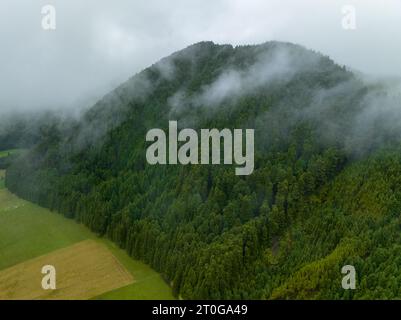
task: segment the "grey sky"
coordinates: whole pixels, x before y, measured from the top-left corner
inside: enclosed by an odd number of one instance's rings
[[[217,43],[254,44],[272,40],[295,42],[329,55],[338,62],[370,74],[392,75],[401,76],[401,0],[239,0],[61,0],[0,0],[0,111],[30,108],[70,108],[92,104],[110,90],[134,74],[165,56],[198,41],[211,40]],[[44,31],[41,26],[41,8],[47,4],[53,4],[57,11],[57,29],[53,31]],[[347,31],[342,28],[342,9],[343,5],[355,5],[357,30]]]

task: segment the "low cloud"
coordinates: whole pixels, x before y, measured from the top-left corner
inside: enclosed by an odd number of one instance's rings
[[[211,109],[220,105],[223,101],[228,100],[232,101],[249,94],[263,87],[269,86],[273,83],[285,83],[290,81],[297,74],[307,71],[314,70],[323,57],[320,55],[309,51],[299,50],[294,51],[294,48],[299,49],[299,46],[288,44],[271,42],[258,47],[249,47],[258,50],[262,50],[256,56],[256,60],[248,66],[242,68],[231,66],[225,68],[211,84],[204,85],[198,93],[188,96],[186,88],[178,91],[169,99],[168,104],[170,105],[172,113],[179,113],[188,108],[198,107],[202,107]],[[307,54],[297,57],[300,51]],[[250,48],[248,53],[253,52]]]
[[[2,45],[0,53],[0,115],[9,110],[67,109],[91,106],[103,96],[133,75],[162,58],[193,43],[208,40],[236,45],[254,44],[274,40],[299,43],[329,55],[336,61],[367,73],[401,75],[399,60],[401,53],[400,41],[394,41],[401,27],[401,3],[397,0],[389,0],[384,3],[373,0],[360,1],[350,0],[347,4],[354,5],[357,13],[357,30],[346,32],[341,27],[343,1],[299,0],[234,0],[217,0],[207,4],[200,0],[175,0],[171,1],[151,0],[145,2],[125,0],[114,3],[107,0],[79,0],[59,1],[3,0],[0,4],[0,38]],[[57,12],[57,30],[47,33],[41,27],[41,7],[48,4],[54,5]],[[235,81],[239,74],[234,71],[223,75],[220,83],[216,83],[217,88],[209,88],[215,99],[224,99],[225,84]],[[241,87],[249,85],[242,82]]]

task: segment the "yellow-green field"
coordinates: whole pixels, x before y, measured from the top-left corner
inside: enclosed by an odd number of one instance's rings
[[[107,247],[93,240],[86,240],[73,245],[25,262],[9,268],[0,272],[0,300],[9,299],[27,300],[46,299],[88,299],[99,295],[134,283],[133,277],[111,252]],[[56,271],[56,290],[44,290],[41,283],[44,276],[41,272],[42,268],[49,265],[54,267]]]
[[[85,227],[58,214],[23,200],[17,197],[4,188],[1,178],[5,173],[0,171],[0,299],[74,299],[173,299],[170,287],[163,281],[162,277],[148,266],[131,258],[122,250],[106,239],[98,238]],[[54,292],[50,293],[43,290],[39,281],[43,277],[39,265],[47,263],[52,262],[59,271],[57,275],[57,283],[61,286]]]

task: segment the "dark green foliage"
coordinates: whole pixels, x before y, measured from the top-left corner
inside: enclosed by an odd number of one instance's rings
[[[17,156],[18,155],[6,155],[8,156],[0,157],[0,170],[4,170],[6,169],[16,160]]]
[[[107,96],[88,112],[83,120],[66,130],[56,126],[49,127],[37,145],[23,158],[18,159],[7,172],[6,185],[16,194],[84,223],[99,234],[109,237],[134,257],[144,261],[163,274],[172,285],[174,293],[188,299],[333,298],[400,298],[398,284],[401,280],[398,258],[401,246],[399,209],[401,205],[401,157],[395,151],[361,155],[350,152],[344,138],[353,130],[353,117],[362,107],[363,98],[372,89],[367,88],[350,73],[327,58],[297,46],[272,42],[261,46],[233,47],[202,43],[177,53],[137,75]],[[255,170],[251,176],[237,177],[232,166],[149,166],[145,158],[145,134],[151,128],[167,128],[169,120],[178,120],[179,125],[197,128],[255,128],[256,149]],[[302,61],[313,60],[315,66],[296,74],[284,82],[280,79],[261,86],[256,86],[235,98],[227,97],[214,106],[197,105],[193,98],[229,68],[244,70],[254,63],[260,53],[269,53],[283,48]],[[341,289],[341,266],[354,263],[358,272],[358,290],[351,293]],[[317,91],[333,89],[345,82],[352,89],[316,102]],[[181,91],[189,104],[180,110],[170,110],[171,98]],[[164,77],[162,70],[166,63],[175,70],[173,77]],[[319,117],[309,116],[311,104],[318,108]],[[336,126],[323,127],[329,121]]]
[[[32,147],[42,139],[47,133],[47,127],[54,125],[60,125],[61,119],[56,114],[56,112],[49,111],[27,112],[24,113],[20,112],[0,114],[0,151],[14,149],[23,149]]]

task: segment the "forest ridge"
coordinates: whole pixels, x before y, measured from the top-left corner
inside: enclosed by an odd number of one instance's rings
[[[217,45],[211,42],[201,42],[167,57],[133,77],[98,102],[81,119],[64,122],[54,119],[43,124],[32,148],[7,169],[6,186],[19,196],[82,222],[94,231],[112,240],[134,257],[149,264],[171,284],[175,295],[188,299],[338,299],[399,298],[401,236],[399,232],[401,201],[400,111],[400,95],[391,86],[378,82],[368,83],[328,57],[291,43],[271,42],[255,46]],[[252,176],[236,176],[232,166],[151,166],[146,161],[146,133],[154,127],[166,130],[170,120],[175,120],[184,128],[251,128],[255,130],[255,167]],[[357,272],[357,290],[344,290],[341,286],[343,265],[354,265]]]

